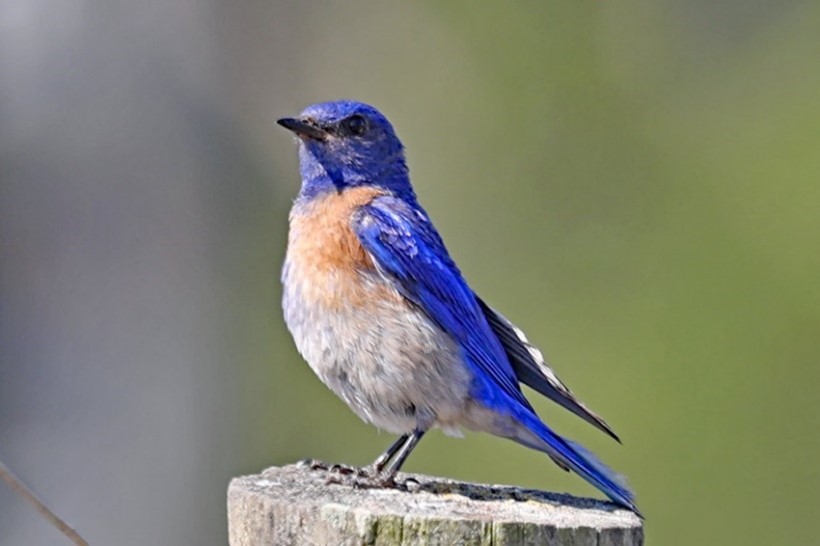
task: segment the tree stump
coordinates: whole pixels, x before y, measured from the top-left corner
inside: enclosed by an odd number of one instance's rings
[[[638,546],[643,544],[642,521],[633,513],[606,502],[507,486],[467,483],[415,474],[400,473],[396,480],[403,488],[362,488],[328,482],[328,471],[313,470],[303,463],[280,467],[271,467],[260,474],[235,478],[231,481],[228,492],[229,541],[231,546],[306,545],[377,545],[382,546],[443,545],[509,546],[531,544],[558,546]]]

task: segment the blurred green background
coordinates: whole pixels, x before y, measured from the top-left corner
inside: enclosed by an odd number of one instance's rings
[[[585,444],[629,478],[645,516],[647,544],[800,544],[814,541],[819,487],[820,275],[820,3],[806,1],[512,2],[331,3],[181,0],[139,3],[4,0],[0,2],[0,331],[0,456],[95,544],[225,544],[225,491],[229,477],[306,457],[367,464],[393,439],[362,423],[315,378],[296,353],[281,317],[279,280],[290,203],[298,191],[297,157],[292,137],[272,122],[317,101],[350,97],[375,104],[392,120],[406,146],[416,191],[475,291],[524,329],[572,389],[622,435],[623,447],[537,396],[531,397],[542,416],[561,432]],[[434,432],[409,459],[407,470],[484,482],[509,483],[588,496],[598,495],[578,477],[563,473],[544,456],[499,439],[472,434],[458,441]],[[0,544],[60,544],[60,537],[9,492],[0,488]]]

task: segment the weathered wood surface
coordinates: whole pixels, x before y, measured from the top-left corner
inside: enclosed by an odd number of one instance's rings
[[[328,484],[326,472],[295,463],[284,467],[271,467],[259,474],[232,479],[228,492],[229,541],[231,546],[289,545],[378,545],[382,546],[449,545],[504,546],[539,544],[557,546],[638,546],[643,544],[642,521],[632,513],[605,502],[514,487],[465,483],[414,474],[399,474],[398,481],[407,480],[408,490],[355,488],[347,485]]]

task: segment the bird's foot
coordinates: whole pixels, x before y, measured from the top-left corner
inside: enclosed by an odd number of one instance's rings
[[[314,459],[303,459],[296,464],[314,471],[322,471],[326,473],[325,484],[332,484],[343,485],[359,489],[371,489],[386,488],[404,491],[414,491],[418,489],[419,482],[413,478],[408,478],[404,480],[396,480],[396,474],[390,474],[382,471],[372,464],[365,467],[358,467],[342,464],[325,462]]]
[[[308,468],[310,470],[319,470],[331,473],[336,473],[344,475],[362,475],[363,469],[353,466],[336,463],[329,463],[314,459],[303,459],[297,463],[299,466]]]
[[[326,484],[330,484],[345,485],[351,487],[359,487],[361,482],[368,480],[368,477],[364,475],[363,470],[364,469],[342,465],[332,465],[327,470],[325,481]]]
[[[401,491],[410,492],[418,490],[420,484],[416,479],[411,477],[401,480],[396,480],[397,474],[382,472],[370,465],[361,469],[358,475],[354,476],[350,476],[351,480],[347,484],[358,489],[395,489]]]
[[[320,471],[325,473],[327,483],[347,484],[359,478],[365,478],[369,476],[366,469],[338,463],[329,463],[314,459],[304,459],[297,463],[300,467],[307,468],[312,471]]]
[[[375,480],[382,475],[382,469],[374,464],[370,464],[360,469],[360,477],[367,478]]]

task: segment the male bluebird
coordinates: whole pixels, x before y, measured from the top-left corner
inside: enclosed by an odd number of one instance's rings
[[[289,242],[282,275],[284,317],[300,353],[323,382],[349,405],[360,418],[401,437],[362,473],[377,484],[388,484],[426,431],[435,426],[456,435],[460,427],[492,433],[548,454],[561,469],[574,471],[621,506],[637,512],[634,496],[621,478],[581,446],[556,434],[541,421],[518,385],[522,382],[617,439],[613,431],[602,419],[584,406],[547,366],[540,352],[528,342],[523,333],[473,292],[450,257],[436,229],[419,203],[410,182],[402,145],[389,121],[374,107],[350,100],[311,105],[298,118],[282,118],[277,123],[298,135],[302,187],[290,214]]]

